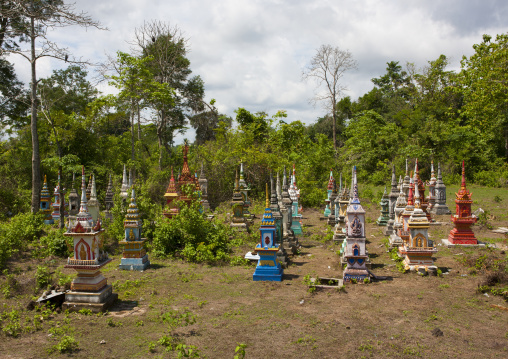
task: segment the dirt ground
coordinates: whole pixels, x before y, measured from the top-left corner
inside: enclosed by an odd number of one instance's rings
[[[342,278],[342,271],[337,253],[338,247],[325,239],[331,229],[319,218],[323,210],[307,209],[303,211],[304,235],[299,238],[302,248],[285,271],[283,282],[252,282],[254,264],[234,267],[189,264],[178,260],[159,260],[151,257],[152,267],[144,272],[118,271],[119,255],[102,271],[119,295],[119,300],[108,315],[98,315],[51,313],[47,318],[35,311],[23,311],[22,316],[41,321],[41,329],[20,334],[17,338],[0,334],[0,358],[56,358],[69,356],[75,358],[160,358],[177,357],[178,350],[166,351],[169,342],[185,344],[179,350],[190,357],[233,358],[238,344],[246,344],[244,358],[508,358],[508,304],[501,296],[478,294],[476,290],[483,277],[481,271],[475,272],[461,263],[460,257],[484,255],[501,260],[505,258],[508,242],[503,235],[493,233],[485,227],[474,226],[478,239],[490,241],[496,249],[447,248],[439,246],[434,262],[444,273],[442,277],[420,276],[414,273],[400,273],[387,253],[381,228],[374,223],[380,212],[377,204],[363,201],[364,207],[367,211],[367,246],[372,264],[372,273],[388,279],[368,284],[347,285],[344,291],[332,290],[310,293],[302,278],[306,275]],[[79,342],[79,349],[69,354],[47,351],[58,342],[55,328],[62,328]],[[493,226],[508,226],[505,207],[485,198],[483,208],[489,207]],[[445,224],[429,228],[430,237],[439,244],[452,227],[448,216],[440,216],[436,220]],[[25,306],[30,296],[22,295],[15,298],[0,300],[2,313]],[[251,250],[250,244],[236,250],[238,254]],[[62,266],[64,259],[55,259],[54,266]],[[19,274],[19,278],[30,275],[28,270]],[[19,263],[20,267],[27,268],[28,264]],[[508,202],[503,192],[504,204]],[[191,346],[197,347],[189,354]]]

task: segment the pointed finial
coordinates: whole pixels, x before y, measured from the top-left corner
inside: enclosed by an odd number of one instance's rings
[[[239,189],[239,182],[238,173],[238,169],[236,169],[235,176],[235,191],[238,191]]]
[[[96,186],[95,177],[93,174],[92,178],[92,182],[91,195],[90,194],[91,198],[96,199],[97,197],[97,193]]]
[[[268,183],[265,183],[266,186],[265,187],[266,196],[265,207],[266,208],[270,207],[269,195],[268,188]]]
[[[406,165],[405,168],[406,166],[405,174],[407,177],[408,173],[408,160],[406,157],[405,163],[406,161]]]

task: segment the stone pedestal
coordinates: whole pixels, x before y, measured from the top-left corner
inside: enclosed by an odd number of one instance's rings
[[[257,266],[253,275],[253,281],[282,281],[283,270],[280,264],[277,260],[277,253],[279,250],[278,246],[270,248],[262,248],[259,243],[256,247],[256,251],[260,258],[258,262]]]

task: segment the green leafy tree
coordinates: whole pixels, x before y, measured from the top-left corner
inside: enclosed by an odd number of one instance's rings
[[[187,40],[182,34],[179,28],[160,21],[155,20],[146,23],[135,31],[135,44],[140,51],[141,56],[151,58],[147,65],[157,81],[161,84],[166,84],[175,90],[173,103],[164,103],[158,102],[158,106],[154,108],[157,114],[153,118],[156,125],[159,145],[159,168],[162,168],[162,156],[164,148],[169,155],[175,132],[185,132],[188,117],[203,110],[204,83],[198,76],[189,77],[192,72],[190,68],[190,62],[187,56],[188,49]]]
[[[484,34],[482,43],[473,45],[475,53],[468,58],[464,56],[461,62],[462,70],[460,74],[461,86],[460,90],[464,97],[464,105],[461,110],[461,114],[477,133],[485,138],[488,147],[493,148],[496,155],[504,158],[505,163],[508,159],[508,103],[507,99],[508,89],[508,74],[506,70],[508,65],[508,34],[499,34],[493,42],[492,37]]]
[[[4,45],[6,39],[16,39],[25,40],[29,43],[29,47],[23,47],[19,44],[12,42],[12,46],[5,46],[0,49],[0,56],[6,53],[18,55],[25,59],[29,62],[31,69],[30,97],[31,101],[31,125],[32,147],[32,193],[31,210],[34,214],[39,210],[41,182],[39,140],[37,125],[37,89],[38,81],[36,73],[36,65],[38,60],[45,57],[49,57],[77,63],[85,63],[85,61],[72,57],[67,49],[60,47],[49,38],[50,29],[75,25],[100,28],[100,24],[85,13],[75,13],[73,4],[66,4],[60,0],[13,0],[2,4],[2,19],[11,19],[2,25],[2,36]]]

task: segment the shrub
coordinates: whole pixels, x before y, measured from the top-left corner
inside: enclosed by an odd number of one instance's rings
[[[204,215],[200,212],[200,204],[194,201],[191,205],[187,206],[180,203],[180,213],[170,220],[162,216],[159,217],[154,233],[154,237],[152,247],[154,255],[163,257],[178,254],[182,256],[187,260],[193,262],[204,262],[211,263],[219,261],[228,262],[231,250],[231,246],[229,238],[233,233],[230,228],[217,220],[211,221],[207,220]]]
[[[66,258],[69,254],[66,239],[63,234],[65,232],[65,228],[59,229],[55,229],[51,228],[47,235],[40,238],[41,252],[40,252],[43,257],[50,255]]]
[[[51,283],[51,274],[48,269],[47,267],[42,266],[38,266],[36,272],[35,276],[37,288],[42,289],[44,289],[48,287]]]
[[[28,244],[38,239],[41,233],[43,224],[43,215],[39,213],[35,215],[28,213],[23,213],[15,216],[8,222],[0,224],[0,267],[4,266],[8,258],[19,251],[26,249]]]

